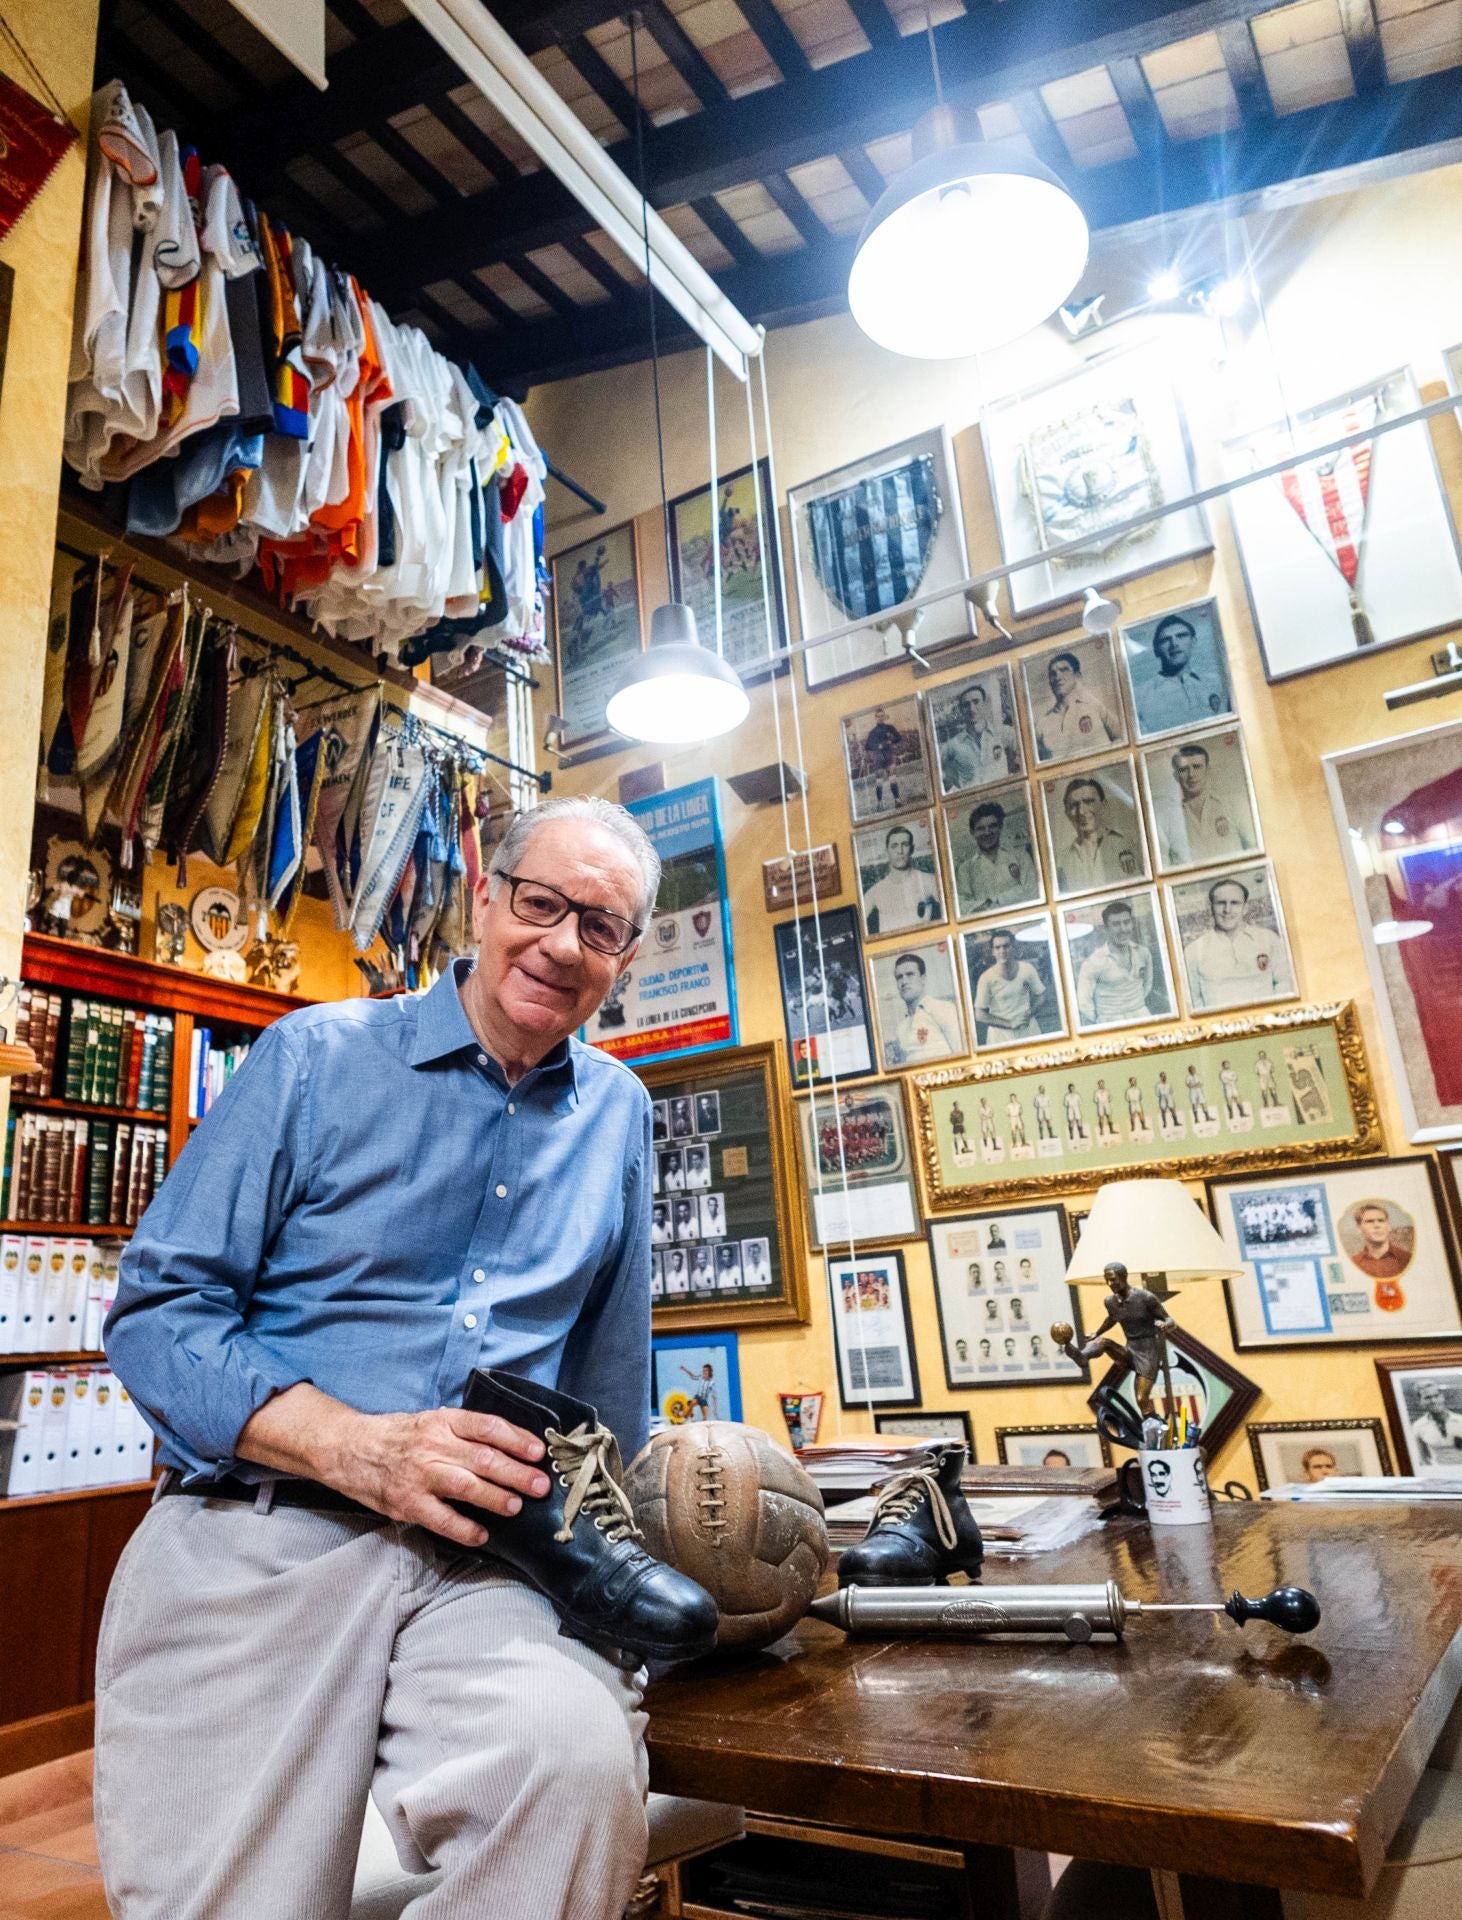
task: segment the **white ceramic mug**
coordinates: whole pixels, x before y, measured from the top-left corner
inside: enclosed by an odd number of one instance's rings
[[[1148,1515],[1151,1525],[1176,1526],[1206,1525],[1211,1523],[1210,1499],[1201,1450],[1195,1447],[1165,1450],[1139,1450],[1138,1455]]]

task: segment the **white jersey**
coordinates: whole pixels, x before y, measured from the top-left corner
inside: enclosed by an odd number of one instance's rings
[[[962,730],[943,744],[940,753],[945,789],[950,792],[1005,781],[1020,771],[1019,750],[1011,730],[1002,726],[988,726],[973,732]]]
[[[865,897],[865,910],[870,933],[888,934],[921,924],[931,924],[942,917],[943,910],[937,883],[930,875],[911,866],[902,870],[892,869],[869,889]]]
[[[890,1064],[912,1065],[939,1059],[961,1051],[963,1041],[959,1011],[953,1002],[923,995],[911,1009],[906,1007],[897,1025],[889,1048]]]
[[[1077,980],[1078,1009],[1083,1022],[1089,1025],[1146,1018],[1149,1011],[1148,999],[1154,979],[1154,961],[1150,950],[1138,941],[1131,944],[1125,959],[1109,944],[1100,945],[1082,961]]]
[[[1040,976],[1031,963],[1018,960],[1013,977],[1007,978],[996,965],[987,968],[977,983],[975,999],[975,1018],[996,1029],[999,1041],[1040,1037],[1035,1017],[1043,992]]]
[[[1159,808],[1159,832],[1165,866],[1174,867],[1232,857],[1253,850],[1253,839],[1244,822],[1248,811],[1246,803],[1235,804],[1210,790],[1193,801],[1169,796]]]
[[[1040,897],[1041,889],[1032,858],[1024,847],[1017,846],[988,855],[976,849],[959,867],[959,910],[966,914],[975,914],[1027,903]]]
[[[1114,829],[1107,828],[1089,842],[1078,842],[1074,835],[1060,852],[1057,861],[1058,883],[1063,894],[1090,891],[1117,885],[1141,875],[1143,868],[1140,851],[1136,843]]]
[[[1195,1008],[1225,1008],[1281,997],[1293,990],[1293,974],[1280,934],[1244,926],[1230,934],[1211,928],[1184,947],[1184,962]]]
[[[1078,685],[1062,705],[1054,700],[1037,719],[1035,729],[1041,760],[1046,761],[1065,759],[1093,752],[1100,746],[1119,741],[1122,737],[1121,723],[1108,707],[1085,688]]]

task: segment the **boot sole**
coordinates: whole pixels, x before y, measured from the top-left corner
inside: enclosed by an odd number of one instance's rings
[[[606,1640],[599,1634],[580,1628],[567,1616],[560,1615],[559,1634],[584,1644],[624,1671],[633,1671],[650,1659],[679,1663],[704,1657],[715,1650],[715,1638],[688,1650],[682,1646],[640,1644],[632,1648]]]

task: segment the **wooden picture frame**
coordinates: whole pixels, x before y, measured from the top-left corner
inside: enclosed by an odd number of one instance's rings
[[[829,1254],[825,1260],[840,1406],[847,1411],[918,1406],[920,1395],[917,1356],[903,1252],[897,1248],[870,1251],[860,1248],[856,1257]],[[854,1341],[846,1337],[855,1331],[860,1337]]]
[[[970,1464],[976,1463],[976,1450],[970,1414],[964,1409],[887,1412],[874,1410],[874,1427],[876,1433],[907,1438],[960,1441],[966,1448]],[[939,1422],[939,1427],[924,1424]]]
[[[655,1331],[713,1324],[730,1327],[805,1324],[810,1316],[807,1242],[792,1191],[798,1165],[786,1095],[786,1057],[781,1042],[769,1041],[726,1050],[699,1059],[665,1061],[635,1069],[657,1103],[717,1094],[721,1131],[709,1138],[715,1157],[711,1190],[723,1194],[728,1225],[743,1231],[726,1234],[725,1245],[735,1241],[741,1259],[752,1240],[770,1240],[775,1291],[759,1298],[744,1283],[673,1303],[664,1295],[651,1314]],[[734,1124],[738,1105],[747,1107],[747,1126]],[[756,1212],[743,1213],[742,1197]]]
[[[1008,1442],[1025,1438],[1033,1440],[1045,1438],[1054,1440],[1075,1435],[1096,1440],[1101,1465],[1112,1465],[1111,1443],[1096,1423],[1068,1422],[1048,1425],[1028,1425],[1000,1426],[995,1429],[999,1463],[1005,1465],[1021,1465],[1030,1464],[1012,1459]],[[1069,1467],[1088,1464],[1069,1461]]]
[[[927,1208],[935,1213],[1092,1191],[1113,1174],[1196,1177],[1318,1165],[1341,1154],[1362,1159],[1383,1152],[1383,1136],[1358,1016],[1353,1003],[1343,1002],[1166,1029],[1156,1033],[914,1073],[908,1076]],[[1058,1112],[1067,1083],[1076,1082],[1087,1101],[1097,1079],[1118,1068],[1119,1138],[1069,1153],[1058,1132],[1057,1149],[1013,1175],[1008,1155],[997,1167],[971,1152],[956,1160],[949,1121],[950,1104],[987,1095],[998,1119],[1012,1090],[1025,1100],[1045,1081]],[[1156,1077],[1169,1074],[1181,1102],[1188,1065],[1202,1066],[1206,1092],[1216,1098],[1223,1059],[1241,1064],[1252,1110],[1240,1131],[1220,1123],[1210,1134],[1163,1128],[1157,1110]],[[1260,1056],[1270,1059],[1288,1090],[1276,1108],[1259,1109]],[[1124,1089],[1129,1078],[1141,1079],[1147,1135],[1139,1139],[1126,1125]]]
[[[615,737],[603,712],[623,667],[642,652],[646,644],[637,522],[631,520],[599,532],[555,555],[550,562],[556,702],[564,727],[564,747],[571,750],[600,744]],[[608,557],[609,545],[627,538],[630,573],[629,588],[622,579],[610,581],[611,606],[603,608],[604,587],[594,585]],[[593,624],[617,614],[628,589],[633,594],[633,623],[627,605],[589,661],[580,658],[591,647]]]
[[[1394,1472],[1381,1418],[1371,1416],[1348,1419],[1327,1419],[1250,1422],[1246,1428],[1259,1490],[1264,1493],[1272,1485],[1294,1484],[1294,1478],[1271,1481],[1262,1439],[1278,1435],[1320,1435],[1363,1432],[1373,1441],[1382,1475],[1390,1476]],[[1313,1483],[1316,1476],[1307,1472],[1300,1484]],[[1334,1472],[1349,1472],[1348,1468],[1337,1465]]]
[[[1462,1426],[1462,1345],[1414,1353],[1376,1356],[1375,1364],[1399,1474],[1427,1479],[1462,1475],[1462,1445],[1457,1442]],[[1433,1454],[1431,1437],[1422,1424],[1429,1413],[1417,1390],[1422,1383],[1407,1377],[1420,1374],[1429,1375],[1442,1388],[1441,1403],[1436,1415],[1438,1451]],[[1458,1454],[1455,1463],[1441,1455],[1441,1444],[1445,1438]]]
[[[1201,1449],[1206,1459],[1213,1459],[1233,1436],[1261,1395],[1261,1388],[1234,1365],[1181,1327],[1166,1337],[1170,1370],[1174,1379],[1174,1397],[1202,1427]],[[1114,1363],[1088,1398],[1088,1405],[1097,1410],[1107,1389],[1111,1388],[1135,1416],[1139,1414],[1133,1394],[1134,1376],[1130,1368]],[[1160,1376],[1154,1388],[1153,1410],[1162,1418],[1167,1411],[1164,1385]],[[1213,1382],[1223,1389],[1224,1397],[1215,1416],[1207,1418],[1208,1405],[1213,1397]],[[1197,1379],[1201,1401],[1193,1389],[1192,1379]]]

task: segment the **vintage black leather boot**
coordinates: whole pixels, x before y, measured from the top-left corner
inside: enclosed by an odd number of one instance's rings
[[[838,1569],[838,1585],[889,1586],[945,1584],[952,1571],[963,1571],[973,1580],[981,1570],[983,1547],[978,1527],[961,1490],[960,1477],[967,1455],[962,1443],[935,1444],[914,1457],[914,1464],[891,1477],[880,1489],[866,1538],[841,1552]]]
[[[629,1502],[620,1485],[621,1468],[617,1443],[591,1406],[499,1369],[472,1372],[464,1399],[466,1410],[497,1416],[543,1439],[548,1453],[540,1465],[550,1478],[550,1492],[541,1498],[526,1496],[516,1516],[485,1514],[464,1506],[460,1509],[488,1527],[490,1539],[484,1552],[510,1565],[549,1601],[560,1617],[560,1632],[585,1642],[629,1671],[651,1658],[669,1662],[693,1659],[713,1650],[719,1619],[717,1603],[698,1583],[652,1557],[642,1546]]]

